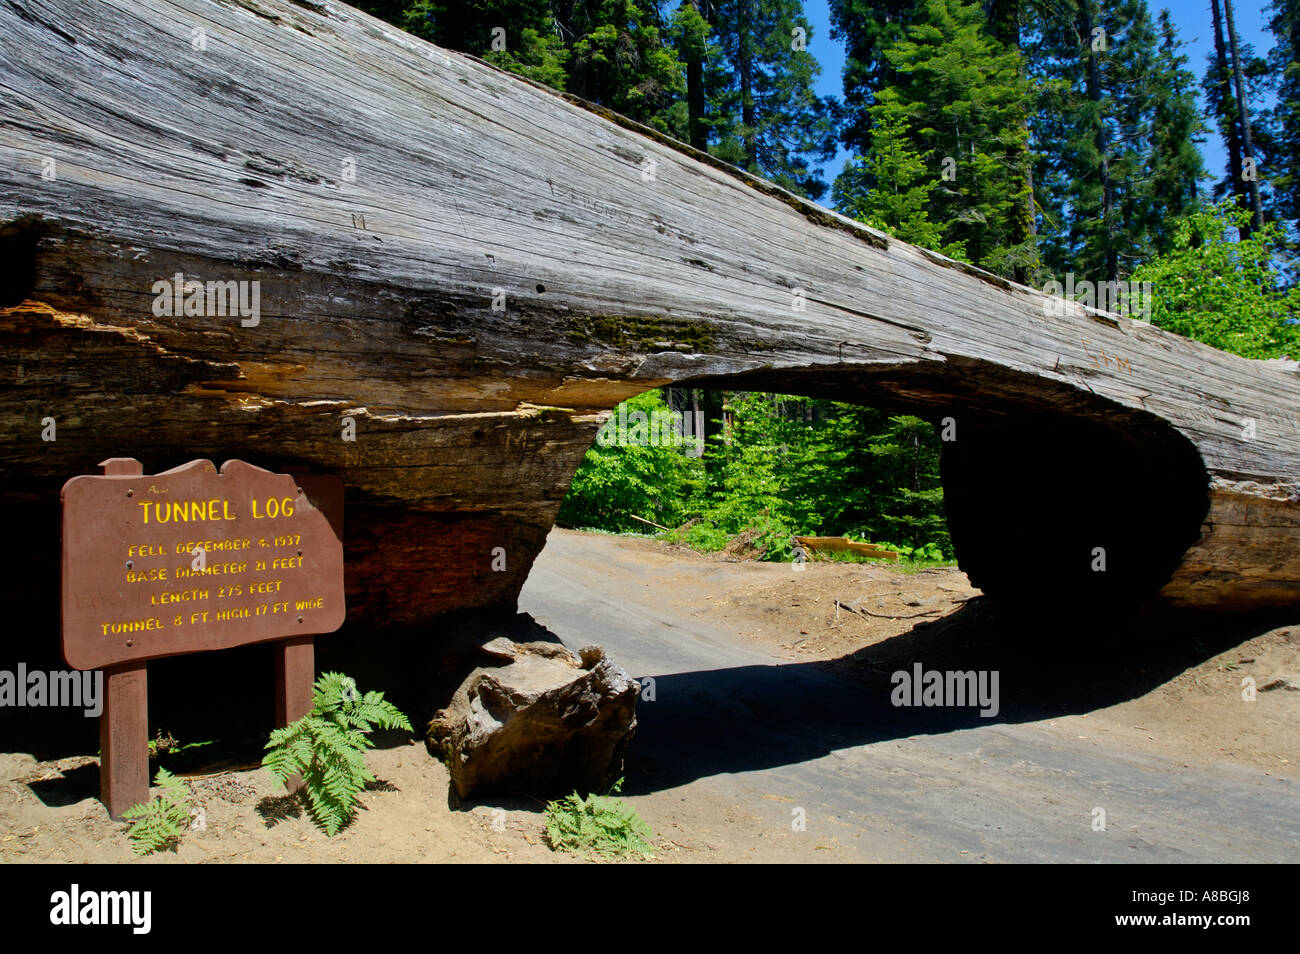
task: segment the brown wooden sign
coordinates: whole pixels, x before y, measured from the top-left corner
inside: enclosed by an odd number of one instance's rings
[[[102,800],[115,820],[130,806],[148,801],[147,659],[278,639],[275,651],[276,725],[284,726],[310,711],[315,670],[313,634],[335,631],[344,621],[341,481],[329,476],[276,474],[240,461],[227,461],[219,473],[210,461],[197,460],[157,475],[145,476],[138,460],[114,457],[101,463],[102,476],[74,476],[63,487],[63,648],[66,661],[76,669],[104,668],[106,677],[100,728]]]
[[[73,477],[63,487],[63,650],[70,667],[96,670],[132,661],[335,631],[344,621],[341,482],[332,477],[276,474],[238,460],[226,461],[219,473],[211,462],[200,459],[154,476],[115,474]]]

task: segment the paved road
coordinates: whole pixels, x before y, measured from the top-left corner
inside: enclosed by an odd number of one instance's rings
[[[776,660],[679,610],[648,568],[606,537],[553,532],[522,593],[520,606],[572,647],[598,642],[635,677],[654,676],[656,700],[642,703],[626,791],[635,794],[693,793],[734,805],[788,832],[792,805],[806,810],[808,839],[785,839],[792,845],[834,841],[834,860],[1050,862],[1295,862],[1300,841],[1300,783],[1246,768],[1193,766],[1095,741],[1075,742],[1037,723],[971,719],[945,710],[896,709],[874,692],[811,664]],[[1106,810],[1106,832],[1093,831],[1093,809]]]

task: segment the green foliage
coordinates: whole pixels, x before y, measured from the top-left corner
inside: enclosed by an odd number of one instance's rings
[[[1263,137],[1272,159],[1266,167],[1272,170],[1271,183],[1278,217],[1290,220],[1293,239],[1300,228],[1300,0],[1274,0],[1270,8],[1273,14],[1269,26],[1275,42],[1269,56],[1269,79],[1276,84],[1276,103],[1268,115]]]
[[[135,805],[123,812],[123,818],[129,823],[128,835],[133,851],[139,856],[162,850],[175,850],[189,823],[188,789],[183,781],[160,767],[154,779],[159,793],[148,802]]]
[[[632,512],[670,528],[697,521],[669,538],[703,550],[717,550],[742,533],[765,560],[789,560],[791,535],[851,535],[872,540],[902,540],[909,549],[931,545],[946,558],[951,555],[938,470],[939,440],[930,424],[919,418],[808,398],[756,393],[729,393],[726,411],[729,426],[712,438],[702,460],[673,448],[594,446],[580,467],[558,517],[561,524],[620,532],[647,530],[629,517]],[[625,401],[626,407],[647,412],[667,407],[656,391]]]
[[[731,539],[731,535],[719,529],[709,522],[702,521],[693,525],[682,535],[679,541],[695,549],[708,552],[722,550]]]
[[[710,149],[717,156],[796,193],[820,200],[828,187],[813,164],[815,159],[829,160],[835,153],[836,129],[834,101],[817,95],[813,87],[821,67],[809,50],[797,48],[794,30],[801,29],[810,44],[814,34],[798,0],[720,0],[706,5],[713,10],[711,23],[726,69],[716,76],[723,85],[707,90],[713,120]]]
[[[677,526],[689,517],[685,500],[690,498],[704,474],[699,459],[688,455],[686,445],[672,446],[663,442],[664,420],[670,409],[657,390],[635,396],[619,406],[604,427],[577,472],[556,520],[565,526],[601,529],[613,532],[646,531],[646,526],[631,518],[635,515],[665,526]],[[651,424],[657,436],[652,441]]]
[[[592,0],[582,3],[551,4],[543,0],[356,0],[360,7],[438,45],[476,55],[496,66],[559,90],[567,91],[675,136],[684,134],[684,73],[673,48],[660,36],[656,6],[643,0]],[[495,28],[506,31],[494,37]]]
[[[652,857],[654,849],[650,841],[653,836],[652,830],[633,808],[621,799],[608,795],[590,795],[584,799],[575,792],[561,800],[549,802],[545,812],[545,827],[548,841],[553,850],[572,852],[591,858],[604,859],[624,858],[633,856]],[[611,787],[611,792],[621,792],[622,778]]]
[[[677,55],[660,34],[653,4],[628,0],[594,0],[574,6],[573,36],[567,68],[567,88],[575,94],[664,132],[685,138],[683,111],[675,108],[685,94],[685,76]]]
[[[893,85],[897,77],[884,52],[904,36],[920,5],[918,0],[829,0],[833,37],[844,44],[846,57],[843,73],[844,124],[842,134],[843,144],[857,155],[869,152],[872,139],[870,110],[877,92]]]
[[[312,712],[288,726],[272,731],[263,765],[282,786],[295,774],[301,775],[311,815],[329,836],[333,836],[353,815],[358,795],[375,777],[366,764],[364,751],[374,745],[368,737],[375,727],[412,729],[408,719],[378,692],[358,693],[354,680],[340,673],[325,673],[314,684]]]
[[[851,167],[837,180],[836,199],[841,210],[867,221],[878,221],[898,236],[1009,275],[1035,261],[1034,245],[1022,235],[1029,197],[1027,120],[1030,97],[1018,52],[1001,44],[987,32],[981,4],[949,0],[923,0],[911,14],[916,20],[881,51],[894,79],[893,85],[876,91],[874,104],[864,110],[870,121],[870,142],[857,167]]]
[[[482,52],[482,58],[497,67],[559,90],[565,90],[568,78],[565,67],[570,58],[570,52],[559,38],[553,34],[526,27],[519,31],[516,47]]]
[[[871,541],[884,548],[897,552],[901,560],[914,563],[938,563],[945,562],[945,556],[937,544],[930,542],[916,547],[884,541]]]
[[[1207,176],[1196,139],[1207,129],[1199,114],[1193,74],[1185,69],[1187,58],[1180,52],[1182,45],[1167,9],[1159,13],[1160,46],[1154,69],[1154,102],[1149,111],[1151,152],[1147,160],[1150,182],[1146,184],[1149,200],[1143,203],[1141,225],[1155,253],[1169,251],[1179,223],[1201,205],[1199,182]]]
[[[924,0],[916,23],[884,53],[900,78],[894,92],[911,122],[919,149],[938,160],[945,157],[955,163],[953,174],[933,195],[931,219],[943,225],[943,243],[961,248],[973,263],[1005,274],[1033,253],[1012,246],[1015,226],[1027,201],[1027,117],[1029,100],[1018,51],[1006,48],[987,33],[981,4],[959,0]]]
[[[835,182],[834,199],[837,208],[846,214],[909,243],[964,259],[964,247],[960,244],[943,247],[942,226],[930,221],[928,210],[939,181],[930,162],[934,152],[918,153],[912,144],[911,125],[905,108],[893,90],[887,89],[880,93],[877,104],[869,111],[874,119],[872,146],[867,155],[858,157],[856,164],[849,164]]]
[[[1274,222],[1238,241],[1228,233],[1249,221],[1249,211],[1236,209],[1230,197],[1211,207],[1193,214],[1179,225],[1171,251],[1134,271],[1131,281],[1152,283],[1152,324],[1247,358],[1300,357],[1300,287],[1285,288],[1276,264],[1277,246],[1282,241],[1281,230]]]
[[[1167,246],[1179,220],[1199,204],[1198,183],[1206,175],[1195,142],[1203,127],[1196,111],[1194,84],[1171,21],[1153,22],[1146,0],[1080,0],[1063,8],[1035,7],[1031,46],[1026,44],[1031,78],[1040,85],[1039,107],[1030,123],[1040,156],[1034,175],[1037,199],[1041,207],[1040,238],[1045,263],[1052,274],[1076,273],[1080,280],[1111,281],[1126,279],[1133,268]]]

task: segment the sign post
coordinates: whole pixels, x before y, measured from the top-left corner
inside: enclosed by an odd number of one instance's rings
[[[64,658],[72,668],[105,670],[105,699],[101,722],[101,797],[113,818],[149,797],[146,660],[276,640],[276,724],[285,725],[310,711],[314,676],[314,634],[335,631],[344,620],[341,481],[331,476],[276,474],[237,460],[226,461],[219,472],[210,461],[200,460],[148,477],[137,460],[117,457],[101,463],[102,476],[74,476],[63,487],[63,574],[62,629]]]

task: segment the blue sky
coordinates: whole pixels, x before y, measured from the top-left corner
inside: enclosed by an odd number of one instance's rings
[[[1185,45],[1183,52],[1189,59],[1187,66],[1199,78],[1203,75],[1208,57],[1213,51],[1213,34],[1209,0],[1174,0],[1162,3],[1157,0],[1148,0],[1154,18],[1161,9],[1168,9]],[[817,86],[818,93],[840,98],[842,93],[842,72],[845,56],[843,45],[831,36],[828,1],[824,0],[804,0],[804,9],[812,28],[808,49],[823,67]],[[1266,5],[1258,0],[1233,0],[1239,41],[1253,45],[1257,55],[1265,55],[1272,47],[1272,36],[1267,27],[1269,16]],[[1226,155],[1218,134],[1207,134],[1201,147],[1207,166],[1216,179],[1222,176]],[[842,150],[835,159],[821,167],[827,182],[832,181],[850,155]]]

